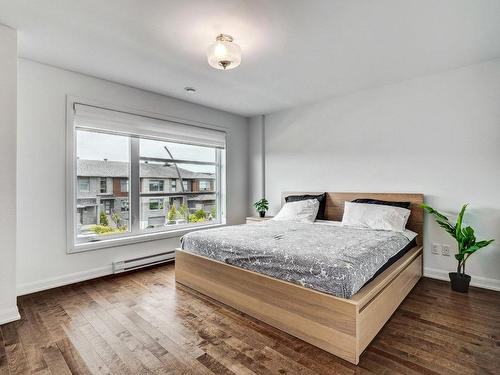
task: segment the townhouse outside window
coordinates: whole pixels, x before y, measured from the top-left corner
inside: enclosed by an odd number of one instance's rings
[[[75,228],[76,239],[79,243],[90,241],[94,239],[130,234],[130,216],[128,210],[123,210],[124,205],[128,205],[128,193],[124,193],[123,202],[103,194],[107,193],[107,177],[120,180],[124,177],[128,178],[130,166],[130,143],[128,137],[118,135],[82,130],[76,130],[76,177],[79,182],[80,188],[75,197],[77,224]],[[112,151],[104,145],[112,145]],[[84,185],[82,191],[82,181]]]
[[[74,103],[73,111],[74,119],[69,125],[74,136],[69,136],[68,141],[74,150],[73,159],[68,162],[76,189],[72,189],[68,196],[72,213],[68,221],[68,248],[70,252],[106,247],[123,242],[133,242],[193,229],[200,227],[225,223],[225,133],[218,130],[207,129],[126,113]]]
[[[192,180],[199,181],[206,179],[214,181],[220,179],[220,153],[223,151],[213,147],[208,147],[141,138],[139,142],[140,180],[147,180],[148,189],[141,191],[140,229],[147,233],[161,231],[167,228],[199,226],[220,222],[220,214],[218,210],[219,191],[212,194],[201,194],[197,191],[190,191],[188,181]],[[167,180],[171,180],[171,191],[164,191],[164,185]],[[177,184],[177,180],[182,181],[182,188]],[[160,210],[162,216],[157,215]]]

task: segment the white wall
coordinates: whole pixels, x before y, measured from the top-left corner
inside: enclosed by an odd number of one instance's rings
[[[498,241],[469,259],[467,272],[472,275],[474,284],[500,289],[500,59],[436,75],[419,78],[393,85],[353,94],[267,115],[265,121],[266,192],[271,202],[271,213],[278,210],[281,191],[350,191],[385,192],[420,192],[425,194],[427,203],[446,212],[455,213],[464,202],[472,204],[465,220],[475,227],[481,239],[494,238]],[[447,272],[455,269],[455,258],[431,254],[429,245],[433,242],[455,244],[433,221],[427,219],[425,227],[425,273],[436,277],[447,278]]]
[[[248,126],[245,118],[209,108],[84,75],[59,69],[20,58],[19,63],[18,155],[18,242],[17,289],[20,294],[110,273],[112,260],[155,253],[176,248],[178,244],[178,238],[137,244],[70,255],[66,254],[65,225],[65,150],[66,98],[67,94],[146,111],[222,126],[228,128],[228,174],[227,193],[228,205],[227,220],[229,224],[242,223],[247,212],[247,145]]]
[[[262,198],[265,197],[265,183],[264,176],[265,172],[264,135],[264,116],[256,116],[249,119],[249,130],[248,141],[249,145],[248,154],[248,168],[249,178],[252,181],[249,183],[248,200],[248,216],[257,216],[255,208],[253,207],[253,203]]]
[[[17,91],[17,32],[13,29],[7,27],[0,24],[0,205],[1,209],[0,224],[0,325],[19,318],[16,302],[16,221],[16,116]]]

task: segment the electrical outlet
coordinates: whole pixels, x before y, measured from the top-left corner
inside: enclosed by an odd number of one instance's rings
[[[446,256],[450,256],[450,245],[446,244],[443,244],[442,247],[441,251],[442,255]]]
[[[439,254],[441,250],[441,245],[437,243],[432,243],[431,248],[431,252],[434,254]]]

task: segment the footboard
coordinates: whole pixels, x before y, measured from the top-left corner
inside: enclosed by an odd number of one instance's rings
[[[340,298],[254,272],[236,267],[177,249],[176,254],[176,281],[197,291],[247,314],[357,365],[361,353],[389,318],[421,276],[422,272],[422,247],[415,247],[380,275],[351,299]]]
[[[378,285],[368,285],[355,295],[353,299],[358,305],[357,328],[357,338],[358,346],[357,351],[359,355],[362,353],[388,320],[421,277],[423,268],[423,258],[421,248],[412,252],[398,267],[392,270],[388,269],[388,273],[384,275],[385,272],[379,276],[381,279]],[[390,281],[383,285],[379,285],[384,281]]]

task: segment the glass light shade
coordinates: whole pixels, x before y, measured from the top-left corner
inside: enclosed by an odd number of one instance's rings
[[[232,42],[232,37],[221,34],[217,37],[216,42],[209,46],[207,50],[207,54],[208,62],[211,66],[217,69],[226,70],[233,69],[240,65],[241,61],[241,50],[240,46]]]

